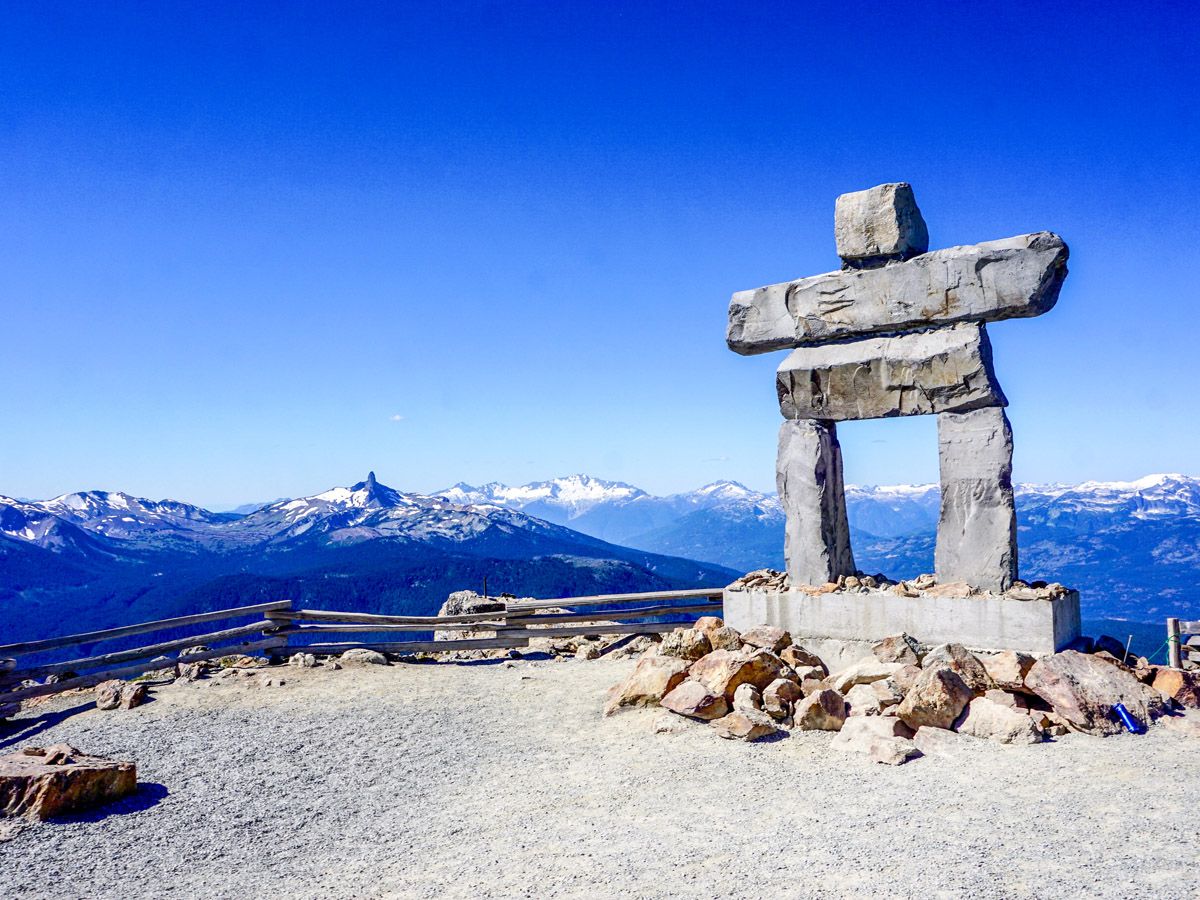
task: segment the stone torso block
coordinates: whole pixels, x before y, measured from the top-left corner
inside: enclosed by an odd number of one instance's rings
[[[983,322],[1040,315],[1053,307],[1066,274],[1067,246],[1056,234],[1041,232],[980,244],[939,250],[879,268],[839,271],[735,293],[730,304],[727,343],[736,352],[746,355],[883,333],[892,333],[969,321]]]
[[[993,374],[990,347],[984,325],[962,324],[953,327],[797,349],[784,360],[777,371],[777,389],[782,414],[789,419],[849,420],[940,413],[1006,405],[1006,400]]]

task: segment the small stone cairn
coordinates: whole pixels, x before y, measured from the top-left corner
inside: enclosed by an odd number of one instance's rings
[[[936,579],[1001,594],[1017,579],[1016,519],[1012,482],[1012,431],[1003,408],[1008,404],[994,373],[986,322],[1044,314],[1054,306],[1067,273],[1068,247],[1058,235],[1046,231],[928,253],[928,231],[909,184],[892,182],[836,198],[835,237],[842,270],[735,293],[729,309],[727,345],[742,355],[794,348],[777,369],[776,388],[783,421],[778,437],[777,488],[786,516],[785,558],[792,585],[821,585],[856,575],[845,504],[838,421],[930,414],[938,416],[941,505],[935,556]]]
[[[641,657],[630,675],[609,691],[604,715],[635,707],[658,706],[667,711],[654,722],[655,731],[669,733],[684,730],[688,721],[708,724],[721,738],[748,741],[779,739],[791,731],[835,731],[832,748],[862,754],[876,762],[898,765],[923,755],[955,755],[979,737],[1003,744],[1034,744],[1071,731],[1105,737],[1125,729],[1115,708],[1120,703],[1141,724],[1155,722],[1195,730],[1197,720],[1172,715],[1183,708],[1200,709],[1200,673],[1150,665],[1146,659],[1128,656],[1119,641],[1104,636],[1086,651],[1068,650],[1039,658],[1015,651],[976,654],[955,643],[931,647],[904,633],[874,643],[871,656],[831,673],[821,659],[798,644],[781,628],[763,625],[739,633],[715,617],[703,617],[691,628],[673,630]],[[751,583],[781,578],[766,570],[745,577]],[[1051,592],[1057,585],[1026,589]]]

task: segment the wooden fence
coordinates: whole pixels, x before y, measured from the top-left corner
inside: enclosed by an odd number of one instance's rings
[[[276,601],[34,641],[0,645],[0,702],[11,702],[93,685],[108,679],[136,676],[148,670],[212,659],[236,653],[281,656],[299,650],[316,654],[333,654],[360,647],[396,654],[527,647],[532,638],[559,638],[593,634],[626,635],[661,633],[692,624],[699,615],[721,613],[721,589],[694,590],[603,595],[507,603],[497,599],[495,611],[453,616],[397,616],[293,608],[291,601]],[[21,665],[21,657],[43,656],[50,651],[84,647],[140,634],[171,631],[196,624],[257,617],[249,623],[129,649],[72,658],[58,662]],[[390,634],[427,634],[442,631],[466,633],[447,640],[386,640]],[[365,641],[330,641],[324,636],[350,633],[365,634]],[[198,646],[211,648],[179,656],[179,651]],[[54,676],[55,681],[22,686],[22,682],[37,681]],[[472,637],[472,633],[493,632],[494,636]],[[581,613],[579,607],[601,607]]]
[[[1200,658],[1200,648],[1187,646],[1182,643],[1184,638],[1194,635],[1200,635],[1200,621],[1182,621],[1177,618],[1167,618],[1167,642],[1170,668],[1181,669],[1186,654],[1189,658]]]

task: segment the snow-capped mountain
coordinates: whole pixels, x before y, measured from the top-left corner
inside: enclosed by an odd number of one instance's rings
[[[579,594],[723,585],[737,574],[717,566],[618,546],[510,508],[484,503],[457,503],[445,497],[402,492],[379,483],[372,472],[365,481],[300,498],[268,504],[246,515],[219,514],[173,501],[148,501],[124,494],[92,491],[35,502],[0,497],[0,626],[33,638],[61,630],[65,620],[78,630],[183,614],[201,609],[235,606],[285,596],[312,606],[357,611],[431,614],[452,590],[479,586],[486,576],[493,591],[509,590],[551,598]]]

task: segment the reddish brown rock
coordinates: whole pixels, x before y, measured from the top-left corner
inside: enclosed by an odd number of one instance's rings
[[[913,731],[895,717],[857,717],[846,721],[839,734],[831,743],[832,749],[866,754],[875,761],[886,764],[899,765],[921,754],[912,740]]]
[[[952,669],[976,696],[981,695],[987,690],[996,686],[984,666],[977,657],[960,644],[943,644],[932,649],[925,657],[922,664],[926,669],[944,665]]]
[[[924,727],[950,728],[971,699],[973,693],[960,676],[951,667],[944,665],[925,669],[897,708],[897,716],[915,730]]]
[[[762,696],[760,691],[751,684],[745,683],[738,686],[734,693],[733,702],[733,710],[738,711],[760,711],[762,707]]]
[[[712,616],[702,616],[697,619],[693,626],[695,630],[706,634],[724,626],[724,622],[720,617]]]
[[[819,668],[823,673],[827,673],[825,666],[819,658],[801,646],[793,644],[782,649],[779,653],[780,657],[789,665],[798,670],[805,668]]]
[[[792,643],[790,634],[781,628],[767,625],[758,625],[740,634],[743,644],[772,651],[777,654]]]
[[[1025,691],[1025,676],[1035,662],[1035,658],[1027,654],[1008,650],[1000,653],[978,657],[986,672],[998,688],[1010,691]]]
[[[803,699],[804,695],[799,685],[792,681],[781,678],[774,680],[762,693],[763,710],[776,719],[782,720],[791,716],[796,703]]]
[[[1027,688],[1047,702],[1056,714],[1066,721],[1073,729],[1100,736],[1119,733],[1124,729],[1112,708],[1121,703],[1140,722],[1148,723],[1165,711],[1166,701],[1158,691],[1142,683],[1129,670],[1080,652],[1068,650],[1037,660],[1025,678]]]
[[[1162,667],[1157,670],[1152,685],[1154,689],[1184,706],[1200,710],[1200,673]]]
[[[692,664],[690,671],[691,678],[703,684],[715,694],[719,694],[731,701],[737,688],[743,684],[750,684],[761,691],[778,677],[785,663],[772,653],[763,649],[752,650],[747,648],[739,651],[716,650]]]
[[[874,684],[858,684],[849,689],[845,695],[845,699],[848,706],[850,716],[876,716],[882,712],[883,706],[874,689]]]
[[[712,648],[707,634],[697,629],[676,629],[664,635],[659,648],[659,655],[669,656],[691,661],[697,660],[709,653]]]
[[[139,682],[127,682],[117,679],[99,683],[95,689],[96,707],[103,710],[120,709],[131,709],[144,703],[148,695],[148,690],[146,684]]]
[[[1023,696],[998,689],[992,689],[985,692],[982,696],[990,701],[1015,710],[1028,711],[1029,707],[1028,702]]]
[[[1027,744],[1040,743],[1043,738],[1041,729],[1036,725],[1034,719],[1026,712],[984,695],[971,700],[962,719],[958,722],[956,728],[958,732],[1007,744]],[[989,695],[1004,692],[989,691]]]
[[[701,720],[709,720],[722,717],[729,712],[729,705],[723,696],[714,694],[697,681],[686,680],[662,697],[660,703],[662,707],[680,715]]]
[[[646,656],[639,660],[633,672],[612,692],[604,710],[604,715],[611,715],[622,707],[654,705],[686,678],[688,667],[687,661],[672,657]]]
[[[887,637],[873,645],[872,650],[875,656],[880,662],[919,665],[922,656],[920,643],[907,634],[902,633]]]
[[[723,650],[736,651],[742,647],[740,632],[730,626],[724,626],[706,631],[712,650]]]
[[[840,731],[847,718],[847,711],[845,699],[842,695],[831,689],[821,689],[807,696],[795,706],[793,714],[793,725],[798,730],[815,730]]]
[[[902,693],[906,694],[916,682],[922,673],[922,669],[914,665],[905,665],[890,676],[888,680],[892,681]]]
[[[0,815],[45,819],[108,803],[132,793],[136,790],[136,768],[133,762],[122,762],[83,754],[63,743],[44,749],[29,747],[20,752],[0,757]]]
[[[752,742],[783,732],[769,716],[759,710],[742,710],[733,712],[710,723],[722,738]]]

